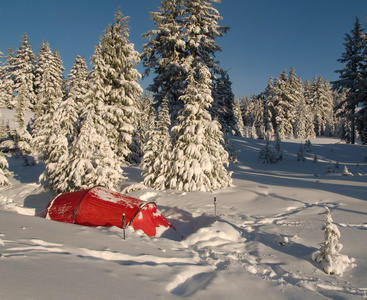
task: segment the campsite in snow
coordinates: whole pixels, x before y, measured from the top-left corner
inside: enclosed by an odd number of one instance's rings
[[[332,138],[312,138],[312,151],[305,154],[306,161],[297,161],[297,152],[302,140],[286,140],[281,143],[285,158],[280,164],[264,165],[258,155],[266,143],[261,140],[233,138],[232,142],[238,151],[238,162],[230,165],[235,186],[212,193],[144,190],[133,192],[128,195],[144,200],[155,200],[159,209],[183,237],[180,241],[174,236],[149,237],[139,230],[135,231],[130,226],[126,230],[126,240],[123,239],[123,229],[116,227],[89,227],[59,222],[36,217],[56,195],[44,190],[37,181],[44,164],[25,167],[21,158],[9,158],[9,168],[13,173],[10,186],[1,188],[0,233],[0,283],[3,299],[110,299],[123,298],[140,299],[148,297],[153,299],[227,299],[252,299],[260,297],[266,299],[355,299],[367,297],[367,253],[367,206],[366,199],[367,149],[361,145],[349,145]],[[330,209],[333,222],[340,232],[339,242],[345,246],[339,252],[353,260],[341,276],[325,274],[320,263],[312,261],[311,256],[324,240],[323,224],[327,221],[325,207]],[[140,169],[135,165],[125,169],[130,179],[126,186],[141,181]],[[354,176],[341,176],[345,165]],[[217,200],[217,219],[214,215],[214,196]],[[318,162],[313,162],[314,153],[318,155]],[[334,172],[325,173],[331,165]],[[315,177],[315,169],[319,175]]]
[[[235,98],[229,71],[216,56],[223,48],[216,41],[229,32],[217,7],[221,7],[219,0],[163,0],[155,12],[150,13],[151,28],[140,36],[145,40],[139,52],[131,41],[129,18],[120,6],[98,40],[98,33],[89,69],[85,56],[78,53],[70,70],[65,70],[60,51],[44,39],[35,55],[25,32],[18,48],[8,47],[8,54],[0,53],[0,299],[269,299],[352,299],[367,298],[367,40],[367,36],[357,16],[345,36],[345,51],[340,54],[337,80],[330,82],[319,74],[311,79],[301,79],[293,66],[270,76],[262,91],[249,97]],[[71,14],[64,2],[56,1],[66,9],[60,15]],[[145,90],[140,83],[142,78],[150,78]],[[95,1],[88,1],[88,8],[96,9]],[[138,1],[128,1],[135,9]],[[79,15],[74,21],[82,22]]]

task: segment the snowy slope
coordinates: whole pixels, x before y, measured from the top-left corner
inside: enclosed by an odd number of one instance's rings
[[[36,181],[44,166],[22,167],[22,159],[8,158],[10,169],[13,173],[12,187],[0,187],[0,299],[140,299],[144,298],[155,299],[265,299],[354,299],[367,298],[367,218],[367,147],[359,145],[347,145],[335,139],[320,138],[312,140],[312,153],[305,152],[306,162],[298,162],[296,158],[301,140],[288,140],[281,143],[286,160],[276,165],[263,165],[257,154],[266,142],[252,139],[232,139],[238,151],[238,163],[231,166],[235,186],[212,193],[193,192],[185,193],[170,191],[159,192],[148,190],[133,192],[131,196],[157,200],[158,207],[184,237],[182,241],[166,238],[151,238],[128,229],[126,241],[122,239],[122,231],[118,228],[93,228],[55,222],[33,216],[41,212],[54,195],[43,190]],[[341,253],[355,259],[356,266],[347,269],[343,276],[326,275],[320,265],[310,261],[311,254],[323,240],[322,226],[325,219],[324,205],[329,206],[334,221],[341,233],[340,242],[345,245]],[[130,180],[125,185],[141,181],[139,168],[135,165],[124,169],[129,175]],[[345,164],[354,176],[346,177],[341,175]],[[217,214],[217,223],[214,217],[213,197],[218,199]],[[324,173],[331,161],[335,173]],[[312,162],[316,152],[319,162]],[[338,160],[339,170],[334,166]],[[316,169],[319,177],[313,176]],[[286,242],[284,246],[278,243]]]

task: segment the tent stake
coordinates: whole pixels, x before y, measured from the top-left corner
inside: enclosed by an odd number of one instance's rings
[[[214,198],[214,212],[215,222],[217,222],[217,200],[215,196]]]
[[[122,222],[123,236],[124,241],[126,239],[125,230],[126,223],[125,218],[125,214],[124,212],[122,218]]]

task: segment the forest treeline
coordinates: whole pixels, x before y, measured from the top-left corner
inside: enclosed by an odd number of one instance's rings
[[[210,191],[232,185],[231,173],[227,169],[229,158],[226,136],[230,134],[270,139],[275,138],[282,139],[290,137],[309,138],[319,135],[338,136],[353,143],[355,136],[353,128],[357,128],[362,141],[367,141],[366,128],[366,37],[357,20],[352,33],[346,35],[346,52],[339,61],[347,66],[340,71],[340,81],[330,84],[324,79],[315,77],[312,83],[297,78],[293,68],[270,80],[264,92],[249,98],[235,99],[228,73],[222,69],[214,54],[222,49],[215,40],[225,34],[229,28],[218,24],[223,19],[212,4],[219,1],[201,0],[163,0],[158,12],[152,12],[151,17],[155,28],[142,35],[148,40],[139,54],[129,40],[128,17],[124,17],[120,9],[116,12],[114,22],[107,27],[99,42],[91,59],[92,70],[88,69],[84,56],[77,56],[68,77],[64,78],[64,69],[60,54],[57,50],[52,51],[49,43],[43,42],[36,56],[25,33],[19,49],[15,51],[10,47],[0,69],[0,107],[16,110],[18,128],[10,130],[5,123],[1,124],[1,147],[24,157],[29,165],[30,155],[35,155],[47,165],[40,181],[56,192],[72,191],[102,185],[115,190],[124,179],[123,166],[133,162],[141,162],[144,177],[142,185],[156,189],[175,189],[187,191]],[[142,76],[152,76],[153,80],[145,94],[138,82]],[[35,117],[29,125],[25,123],[25,111],[32,111]],[[136,68],[141,62],[146,70],[140,75]]]

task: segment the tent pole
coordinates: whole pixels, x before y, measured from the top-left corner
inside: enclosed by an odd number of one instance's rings
[[[122,223],[123,235],[124,241],[126,239],[125,230],[126,223],[125,218],[125,213],[123,213],[122,218]]]
[[[217,200],[215,196],[214,198],[214,212],[215,222],[217,222]]]

